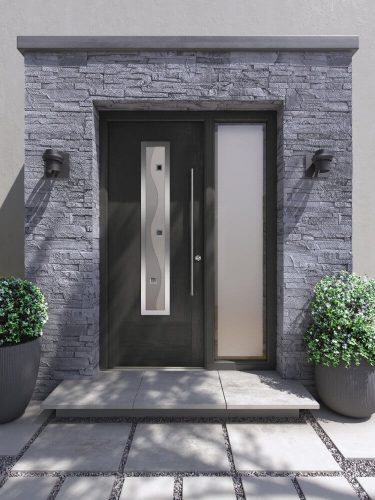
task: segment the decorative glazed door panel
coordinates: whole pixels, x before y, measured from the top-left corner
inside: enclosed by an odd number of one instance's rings
[[[119,122],[111,122],[108,130],[108,232],[107,236],[108,254],[108,318],[110,366],[203,366],[203,258],[203,193],[203,124],[199,122]]]

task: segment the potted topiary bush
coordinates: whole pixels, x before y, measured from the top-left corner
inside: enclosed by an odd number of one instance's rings
[[[34,390],[39,366],[41,349],[40,340],[43,326],[47,320],[47,305],[40,289],[31,282],[15,278],[0,278],[0,423],[13,420],[21,416],[30,400]]]
[[[343,415],[354,417],[368,417],[375,412],[375,280],[342,271],[323,278],[316,284],[310,306],[312,323],[305,335],[305,341],[308,353],[308,359],[315,363],[315,370],[316,388],[321,399],[329,408]]]

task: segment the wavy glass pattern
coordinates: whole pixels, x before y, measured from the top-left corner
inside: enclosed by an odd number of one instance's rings
[[[170,148],[168,142],[141,142],[141,149],[141,315],[170,315],[170,310],[170,173]]]

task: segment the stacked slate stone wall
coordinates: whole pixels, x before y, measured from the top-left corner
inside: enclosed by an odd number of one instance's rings
[[[99,225],[98,109],[278,109],[278,158],[276,166],[278,177],[278,312],[277,351],[278,369],[283,376],[305,380],[311,379],[311,368],[307,365],[301,339],[307,323],[307,305],[313,286],[322,275],[338,270],[351,268],[352,202],[351,76],[351,52],[300,52],[179,52],[95,53],[91,52],[25,53],[26,94],[25,131],[26,276],[40,285],[48,298],[50,319],[45,328],[43,340],[43,355],[36,395],[39,399],[51,391],[61,379],[92,375],[98,368],[99,344]],[[321,147],[334,150],[337,162],[327,179],[305,179],[305,152],[312,152]],[[44,150],[51,147],[70,152],[70,178],[53,181],[44,178],[42,155]]]

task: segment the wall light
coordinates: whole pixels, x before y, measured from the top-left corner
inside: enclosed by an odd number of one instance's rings
[[[47,178],[68,177],[69,169],[69,154],[53,149],[46,149],[42,157],[44,162],[45,170],[45,175]]]
[[[314,154],[308,153],[306,155],[306,177],[317,177],[321,174],[326,174],[330,171],[332,162],[335,156],[324,149],[318,149]]]

